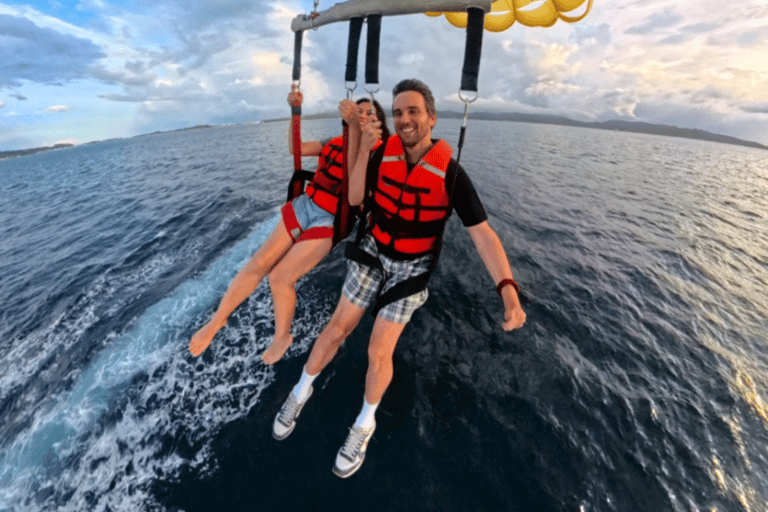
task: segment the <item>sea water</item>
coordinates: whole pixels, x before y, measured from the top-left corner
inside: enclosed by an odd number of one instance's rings
[[[0,511],[237,510],[336,510],[767,511],[768,493],[768,152],[736,146],[658,136],[507,122],[471,121],[461,161],[473,179],[523,290],[527,322],[522,330],[506,333],[499,328],[504,314],[493,283],[460,221],[452,218],[429,298],[402,335],[395,354],[395,377],[378,413],[378,427],[362,470],[349,480],[338,480],[329,469],[360,406],[371,320],[368,315],[321,377],[293,435],[281,443],[270,437],[271,421],[304,365],[306,352],[334,309],[346,270],[339,248],[299,283],[294,346],[271,368],[259,360],[274,331],[271,297],[265,281],[237,311],[203,356],[194,360],[186,348],[192,334],[209,318],[231,279],[276,225],[292,164],[285,147],[287,122],[224,126],[107,141],[0,161]],[[337,121],[304,121],[304,139],[332,137],[340,130]],[[435,132],[453,144],[458,136],[458,121],[440,119]]]

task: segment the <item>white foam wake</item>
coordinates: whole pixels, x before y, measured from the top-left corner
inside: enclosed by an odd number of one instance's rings
[[[204,469],[211,463],[206,440],[217,426],[245,414],[258,401],[260,393],[273,380],[273,370],[260,362],[260,354],[272,334],[272,304],[268,288],[263,282],[249,300],[247,309],[238,313],[238,328],[225,327],[217,337],[216,357],[212,360],[192,359],[186,349],[190,333],[206,319],[201,317],[215,305],[236,273],[263,242],[277,223],[278,215],[256,227],[250,235],[217,260],[202,275],[179,286],[172,295],[151,306],[124,334],[110,336],[97,358],[83,372],[72,389],[38,405],[24,429],[0,453],[0,512],[30,510],[140,510],[148,504],[147,483],[161,475],[173,474],[183,463]],[[316,328],[318,315],[329,315],[329,306],[308,307],[307,318],[296,317],[294,326]],[[188,253],[174,255],[168,265],[188,257]],[[301,300],[317,300],[309,292]],[[290,352],[303,351],[307,347],[294,347]],[[243,342],[256,344],[252,347],[243,347]]]

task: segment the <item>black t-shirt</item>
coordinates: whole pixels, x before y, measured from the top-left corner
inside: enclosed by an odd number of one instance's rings
[[[487,214],[473,185],[468,175],[463,168],[452,159],[450,165],[457,165],[457,170],[455,176],[456,181],[452,196],[452,204],[465,227],[470,227],[481,223],[487,220]]]

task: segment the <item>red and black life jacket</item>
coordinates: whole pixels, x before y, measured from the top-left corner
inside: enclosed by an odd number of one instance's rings
[[[400,137],[390,137],[385,148],[373,194],[374,210],[372,233],[385,254],[396,259],[411,259],[436,251],[451,209],[451,203],[446,184],[446,174],[453,150],[445,140],[438,140],[409,173],[403,146]]]
[[[324,146],[318,158],[318,167],[312,180],[306,189],[307,196],[324,210],[334,215],[337,213],[343,176],[343,137],[339,135]]]
[[[318,167],[312,180],[306,189],[307,196],[324,210],[334,215],[337,214],[343,175],[343,137],[339,135],[324,146],[318,158]],[[377,141],[372,150],[376,149],[381,145],[381,141]]]

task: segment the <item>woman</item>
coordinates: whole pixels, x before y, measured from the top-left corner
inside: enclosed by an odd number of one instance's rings
[[[281,359],[293,340],[291,328],[296,303],[295,282],[316,266],[332,249],[332,231],[335,211],[340,200],[325,183],[339,173],[338,137],[325,144],[318,141],[301,142],[301,156],[319,156],[318,168],[312,181],[307,188],[307,194],[303,194],[283,206],[281,220],[263,244],[234,278],[213,316],[192,338],[189,345],[190,352],[196,357],[206,350],[216,334],[226,323],[228,317],[257,287],[263,278],[268,275],[274,304],[275,320],[275,333],[271,344],[261,357],[266,364],[273,364]],[[360,137],[360,125],[366,122],[371,110],[370,100],[363,98],[355,104],[349,100],[342,100],[339,105],[339,112],[350,128],[350,146],[355,154],[349,153],[348,161],[354,162]],[[288,98],[289,105],[300,105],[303,99],[300,93],[293,86]],[[386,130],[386,118],[378,102],[374,101],[374,108],[384,130]],[[289,135],[289,151],[293,154],[293,139]]]

